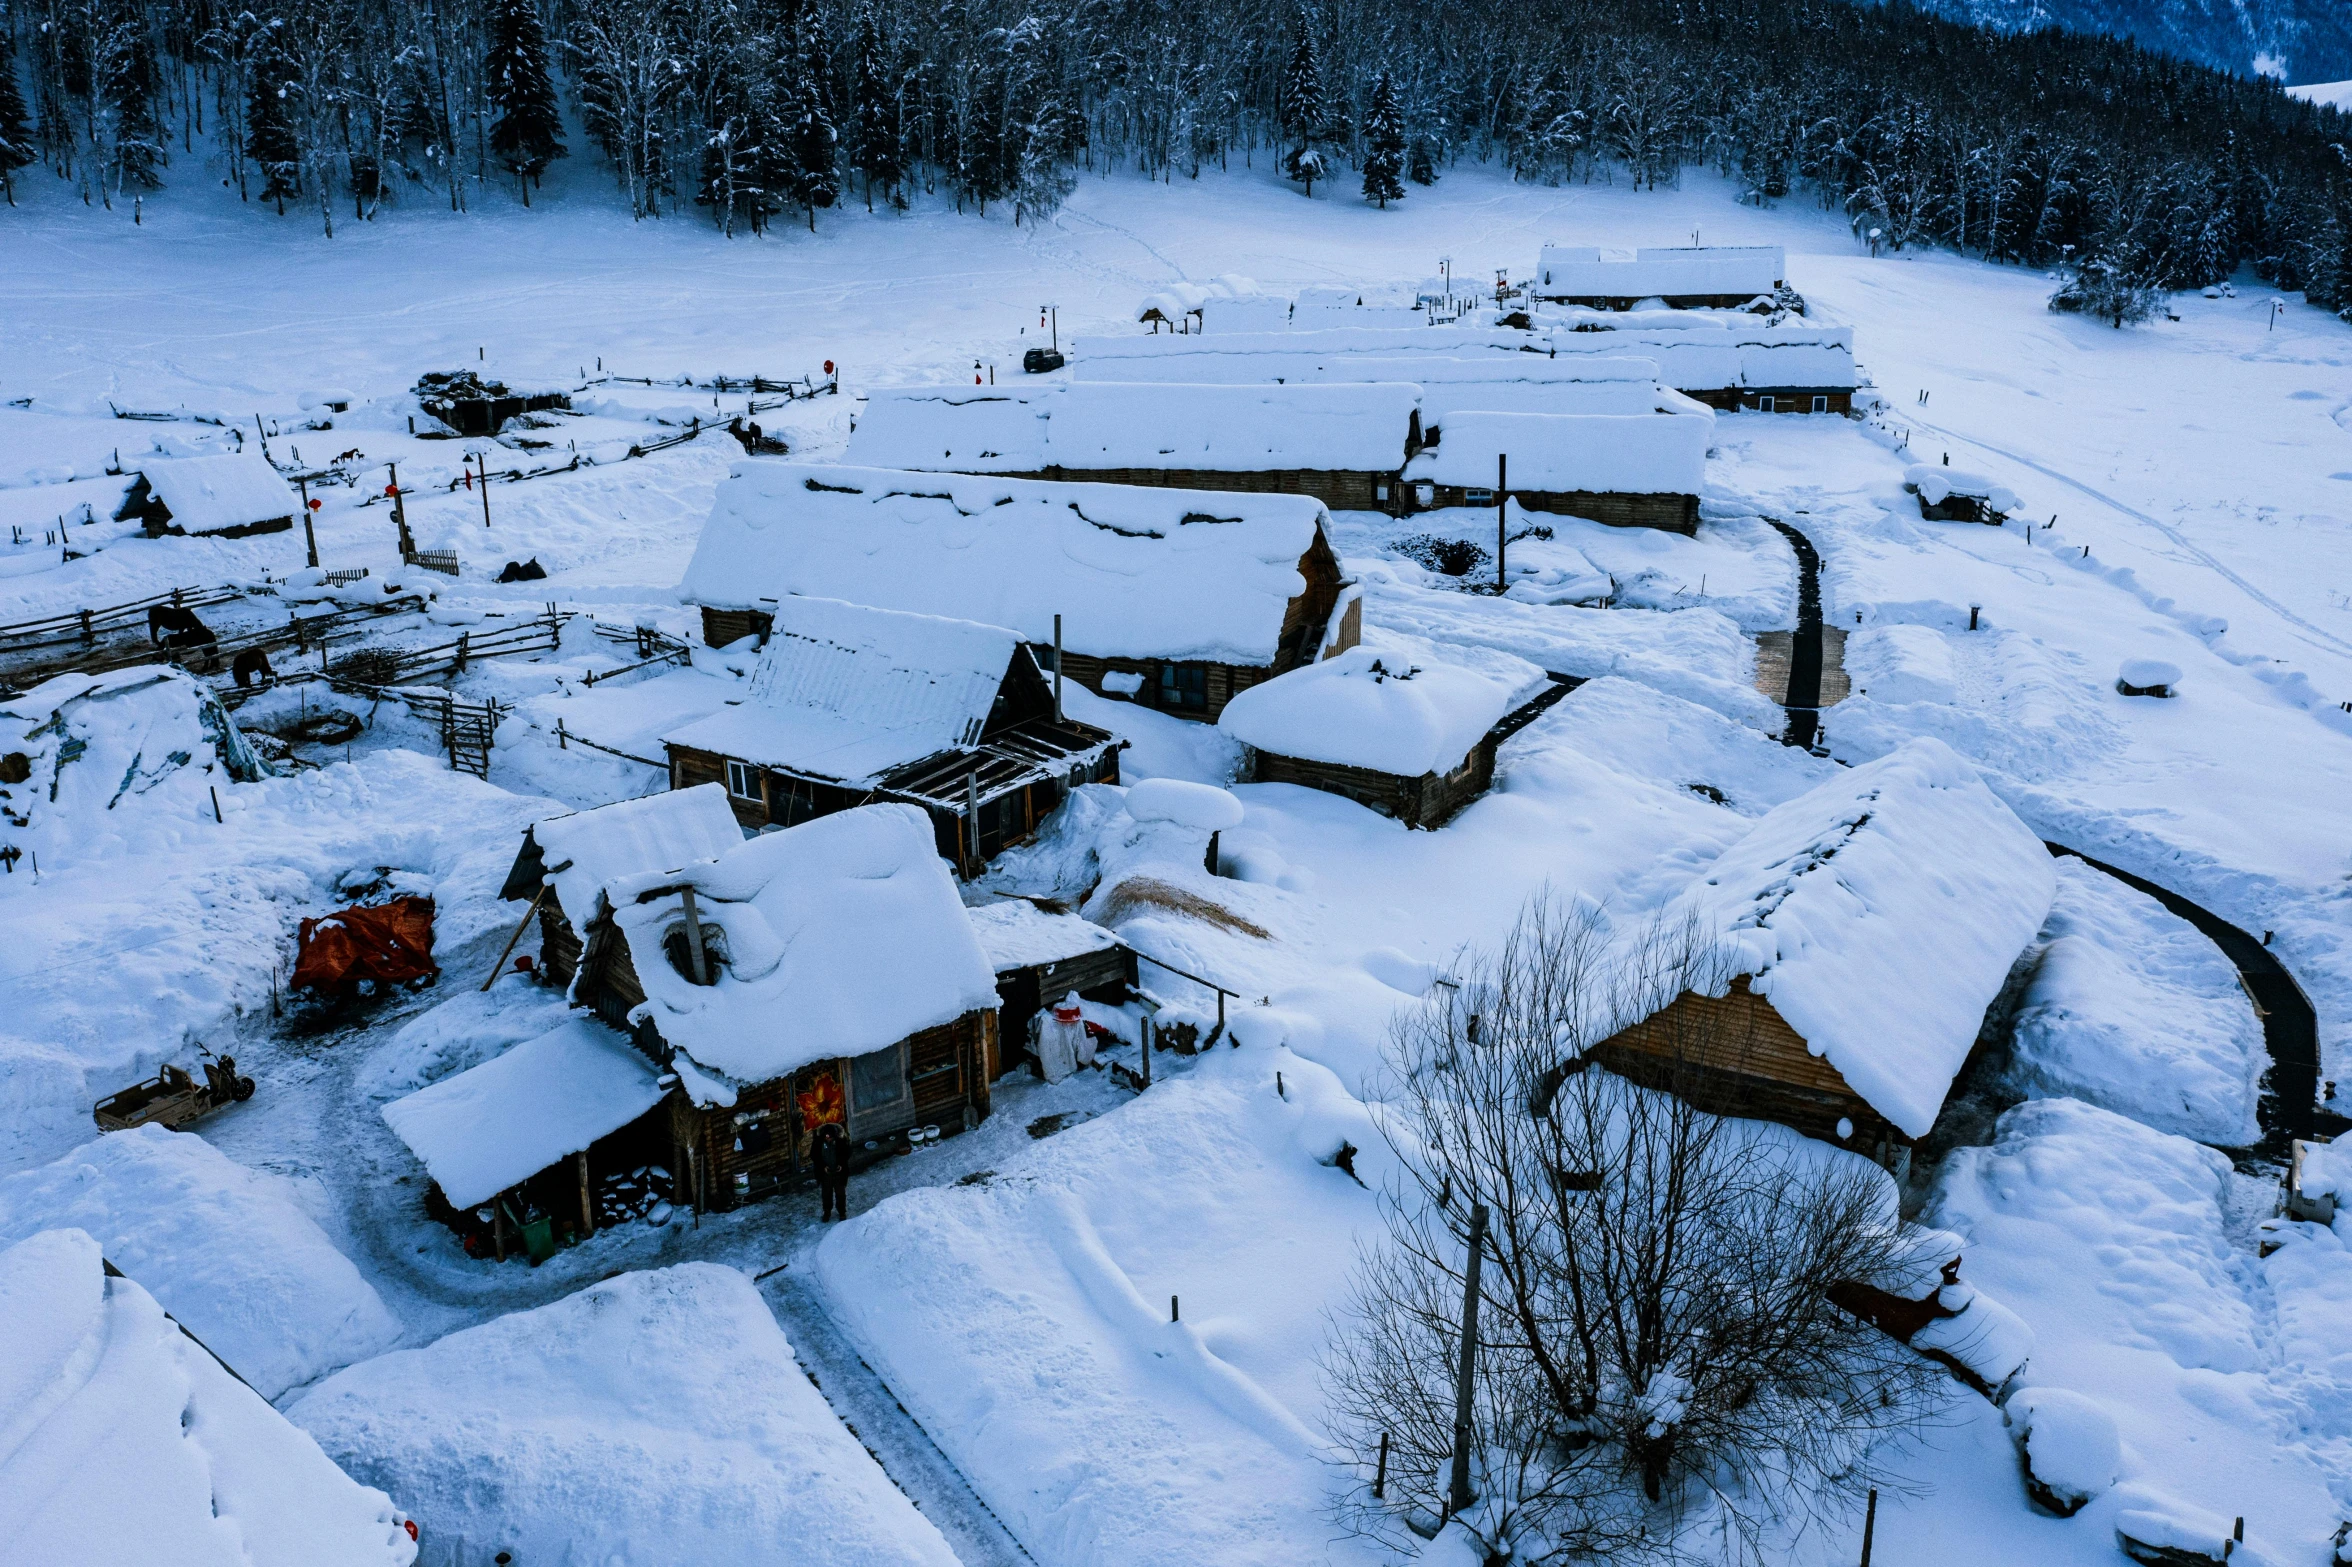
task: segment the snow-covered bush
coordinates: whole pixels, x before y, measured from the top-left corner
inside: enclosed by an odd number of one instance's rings
[[[2082,260],[2049,299],[2048,308],[2054,312],[2086,314],[2119,329],[2126,324],[2137,324],[2152,318],[2162,306],[2164,290],[2108,258],[2092,257]]]

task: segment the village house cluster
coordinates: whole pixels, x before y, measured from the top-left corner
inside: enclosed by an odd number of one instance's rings
[[[386,1115],[433,1175],[435,1208],[493,1256],[522,1248],[525,1212],[597,1224],[592,1191],[605,1170],[666,1166],[678,1201],[723,1210],[825,1174],[827,1127],[845,1134],[849,1169],[980,1122],[1002,1073],[1033,1061],[1062,998],[1149,1008],[1135,953],[1100,925],[1024,901],[958,897],[1004,850],[1031,841],[1075,789],[1120,781],[1121,738],[1070,713],[1069,690],[1220,728],[1241,744],[1242,781],[1294,783],[1349,798],[1410,828],[1437,829],[1493,782],[1499,747],[1578,684],[1506,653],[1460,646],[1414,662],[1364,646],[1365,600],[1332,546],[1333,512],[1409,517],[1486,508],[1693,535],[1720,416],[1850,412],[1858,383],[1849,329],[1810,322],[1775,249],[1644,251],[1629,260],[1548,248],[1527,286],[1486,309],[1428,290],[1409,308],[1329,289],[1276,299],[1232,280],[1146,300],[1139,334],[1077,342],[1063,374],[871,391],[840,464],[747,459],[724,482],[681,586],[708,644],[748,672],[725,706],[662,732],[671,791],[538,822],[502,890],[540,930],[539,972],[590,1016],[393,1104]],[[1770,1118],[1902,1169],[1967,1054],[1979,1019],[2050,905],[2041,846],[1957,759],[1928,743],[1852,773],[1766,815],[1682,901],[1693,926],[1738,935],[1721,983],[1658,1001],[1589,1057],[1722,1112]],[[1858,971],[1935,955],[1947,982],[1914,1016],[1860,1017],[1837,997],[1911,994]],[[1965,841],[1988,866],[1916,897],[1913,862]],[[1967,483],[1941,469],[1914,483],[1933,516]],[[1867,867],[1887,883],[1881,906],[1855,905],[1851,876]]]

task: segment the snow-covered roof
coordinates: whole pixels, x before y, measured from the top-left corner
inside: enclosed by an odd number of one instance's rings
[[[1170,320],[1199,309],[1211,301],[1258,296],[1257,284],[1249,278],[1236,274],[1227,274],[1201,283],[1181,281],[1170,284],[1145,296],[1138,306],[1136,319],[1140,322],[1158,317]]]
[[[1118,938],[1106,928],[1070,913],[1049,913],[1023,898],[1002,901],[965,910],[991,968],[996,972],[1047,964],[1117,946]]]
[[[1551,331],[1541,341],[1562,357],[1586,354],[1636,354],[1656,359],[1663,384],[1683,390],[1820,388],[1839,389],[1857,386],[1851,326],[1815,322],[1784,322],[1776,326],[1741,312],[1711,317],[1721,330],[1694,330],[1687,318],[1671,325],[1643,326],[1649,313],[1581,312],[1577,326]]]
[[[331,1452],[392,1487],[419,1517],[436,1562],[488,1566],[500,1552],[526,1567],[556,1564],[794,1562],[956,1567],[957,1556],[825,1402],[753,1281],[732,1266],[695,1262],[610,1277],[545,1305],[512,1312],[348,1369],[308,1392],[289,1412]]]
[[[1359,646],[1238,693],[1219,718],[1219,727],[1252,747],[1281,755],[1411,777],[1454,770],[1495,723],[1547,684],[1543,670],[1510,654],[1464,646],[1392,641],[1389,646]]]
[[[258,451],[142,463],[140,470],[154,496],[170,512],[169,525],[190,534],[201,534],[278,518],[292,517],[300,507],[296,493]]]
[[[723,483],[681,587],[690,603],[765,611],[789,595],[822,596],[1009,627],[1032,644],[1051,644],[1056,613],[1064,617],[1065,646],[1094,657],[1189,658],[1263,666],[1275,659],[1287,606],[1306,586],[1298,565],[1324,529],[1325,509],[1313,498],[930,474],[746,460]]]
[[[879,389],[871,392],[846,451],[848,462],[878,467],[982,473],[1034,473],[1045,468],[1045,409],[1060,388],[950,386]]]
[[[744,1084],[769,1081],[817,1060],[868,1053],[997,1002],[993,975],[936,846],[931,819],[914,805],[876,803],[741,842],[715,859],[616,880],[606,889],[647,999],[630,1017],[651,1020],[664,1040],[705,1071]],[[695,890],[697,917],[705,931],[713,984],[697,985],[666,956],[665,937],[686,927],[680,888]],[[724,1090],[681,1072],[697,1099],[725,1101]]]
[[[1054,467],[1074,473],[1120,468],[1253,472],[1277,469],[1390,472],[1399,466],[1420,392],[1409,384],[1362,384],[1373,378],[1347,374],[1335,385],[1091,381],[1029,390],[981,388],[877,393],[851,441],[847,457],[855,463],[923,471],[1035,474]]]
[[[87,1142],[49,1163],[0,1178],[0,1247],[64,1226],[86,1231],[103,1246],[109,1259],[143,1286],[265,1398],[274,1398],[339,1366],[382,1351],[398,1341],[403,1329],[371,1285],[304,1209],[302,1192],[287,1177],[238,1164],[201,1137],[181,1135],[152,1123]]]
[[[1771,294],[1785,276],[1785,251],[1777,246],[1643,248],[1630,258],[1606,257],[1599,247],[1545,246],[1539,252],[1537,288],[1544,296],[1575,298],[1632,298]]]
[[[1916,464],[1905,468],[1904,480],[1906,487],[1914,489],[1927,504],[1937,504],[1954,495],[1986,501],[1996,512],[2009,512],[2021,503],[2013,489],[1982,474],[1935,464]]]
[[[1256,376],[1194,375],[1168,369],[1170,363],[1235,356],[1474,357],[1495,353],[1545,352],[1544,345],[1526,332],[1468,322],[1435,325],[1308,325],[1312,322],[1344,321],[1362,311],[1310,316],[1307,298],[1302,294],[1293,328],[1283,331],[1176,334],[1165,333],[1074,339],[1069,351],[1078,379],[1112,382],[1152,380],[1238,381]]]
[[[663,741],[853,785],[866,785],[895,768],[978,740],[1014,658],[1029,656],[1015,633],[998,627],[812,597],[788,597],[778,601],[769,639],[751,676],[745,700],[664,735]]]
[[[1291,302],[1284,296],[1260,294],[1218,298],[1205,301],[1200,308],[1200,330],[1207,332],[1281,330],[1288,327],[1292,311]]]
[[[1512,491],[1695,495],[1701,492],[1712,422],[1669,415],[1558,415],[1464,411],[1447,418],[1439,446],[1424,449],[1404,470],[1407,482],[1425,479],[1448,486],[1493,487],[1499,454],[1509,456],[1508,482]]]
[[[1720,941],[1722,984],[1741,975],[1875,1110],[1912,1138],[1927,1134],[2018,954],[2034,940],[2055,898],[2056,870],[2041,841],[1986,785],[1974,766],[1933,738],[1918,738],[1884,758],[1843,772],[1767,813],[1679,897],[1668,916]]]
[[[597,1020],[581,1016],[478,1065],[381,1107],[385,1122],[417,1156],[453,1206],[470,1208],[636,1120],[665,1097],[652,1064],[623,1036]]]
[[[1401,465],[1419,393],[1413,384],[1389,383],[1254,386],[1091,382],[1070,387],[1048,412],[1046,448],[1050,466],[1073,473],[1104,469],[1184,469],[1241,472],[1292,470],[1393,472]]]
[[[131,1278],[106,1276],[100,1245],[81,1230],[56,1228],[0,1250],[0,1324],[6,1324],[9,1353],[0,1359],[0,1506],[10,1560],[31,1563],[168,1563],[215,1567],[408,1567],[418,1552],[384,1493],[355,1483],[300,1429],[227,1372]]]
[[[712,859],[743,842],[743,834],[720,784],[710,783],[616,802],[540,821],[528,829],[541,851],[546,875],[561,909],[575,925],[584,925],[599,914],[598,898],[606,884],[628,875],[665,870],[694,861]]]
[[[31,776],[20,784],[0,784],[0,835],[13,825],[34,838],[95,834],[106,813],[179,809],[205,801],[205,788],[263,777],[261,764],[210,687],[174,666],[158,663],[105,672],[62,674],[14,697],[0,697],[0,752],[25,754]]]

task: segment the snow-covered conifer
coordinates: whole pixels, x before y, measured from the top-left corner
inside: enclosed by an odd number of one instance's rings
[[[490,130],[490,145],[504,167],[517,177],[525,205],[529,205],[530,189],[550,161],[567,155],[553,79],[547,34],[534,0],[495,0],[490,19],[491,43],[483,65],[485,98],[499,113]]]
[[[1405,194],[1402,178],[1406,150],[1402,113],[1391,75],[1384,71],[1375,79],[1364,134],[1363,193],[1384,209],[1389,200],[1401,200]]]

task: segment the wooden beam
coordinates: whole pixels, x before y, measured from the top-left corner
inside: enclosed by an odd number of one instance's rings
[[[485,993],[503,971],[508,957],[539,908],[548,890],[544,881],[506,944],[488,976],[480,987]]]
[[[705,953],[702,928],[697,914],[693,888],[685,885],[680,890],[685,919],[692,980],[697,986],[710,984]]]
[[[595,1232],[595,1217],[592,1196],[588,1155],[585,1149],[576,1154],[580,1194],[583,1238],[592,1237]]]

